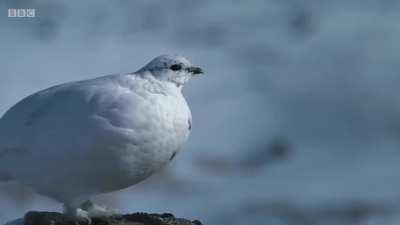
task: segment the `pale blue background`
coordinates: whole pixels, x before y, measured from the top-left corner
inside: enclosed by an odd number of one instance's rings
[[[86,1],[2,0],[0,6],[0,114],[29,94],[52,85],[113,73],[134,71],[159,54],[180,53],[205,69],[206,75],[188,84],[184,91],[193,113],[193,133],[185,149],[164,172],[150,180],[130,189],[100,197],[97,201],[125,211],[172,212],[178,216],[202,220],[206,225],[373,225],[400,224],[400,165],[400,43],[400,2],[392,0],[263,0],[248,1],[230,0],[185,0],[117,1],[95,0]],[[61,205],[13,184],[0,184],[0,223],[22,216],[27,210],[61,210]],[[36,18],[7,18],[7,8],[36,8]]]

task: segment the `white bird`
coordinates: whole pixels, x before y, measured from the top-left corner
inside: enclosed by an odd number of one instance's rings
[[[145,179],[161,168],[174,158],[188,138],[191,128],[191,112],[182,94],[183,85],[195,75],[203,73],[201,68],[193,66],[188,60],[180,56],[163,55],[156,58],[135,73],[110,75],[88,80],[66,83],[43,90],[27,97],[8,110],[0,120],[0,181],[16,180],[41,194],[52,198],[64,204],[66,214],[75,219],[86,219],[90,222],[90,218],[107,211],[89,201],[92,196],[129,187]]]

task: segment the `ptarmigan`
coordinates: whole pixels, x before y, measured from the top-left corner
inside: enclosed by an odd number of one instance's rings
[[[191,112],[182,94],[183,85],[194,76],[203,73],[201,68],[193,66],[185,57],[171,55],[163,55],[156,58],[135,73],[110,75],[88,80],[66,83],[43,90],[27,97],[8,110],[0,120],[0,181],[16,180],[32,188],[39,193],[52,198],[64,204],[67,215],[77,219],[87,219],[105,210],[93,204],[88,200],[94,195],[121,189],[131,186],[145,179],[171,161],[188,138],[191,128]]]

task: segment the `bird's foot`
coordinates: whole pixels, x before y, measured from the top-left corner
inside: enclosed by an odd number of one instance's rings
[[[97,205],[91,202],[92,201],[87,201],[81,205],[81,208],[87,212],[89,217],[93,218],[106,217],[117,216],[120,214],[116,211],[118,210],[110,209],[108,208],[103,206]]]
[[[76,225],[90,225],[92,224],[92,220],[91,219],[88,212],[79,208],[75,209],[71,209],[66,211],[65,214],[67,217],[74,221]]]

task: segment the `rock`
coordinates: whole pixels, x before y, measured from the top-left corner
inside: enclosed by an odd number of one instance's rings
[[[168,213],[160,214],[136,213],[131,214],[121,215],[116,216],[106,217],[92,218],[92,225],[202,225],[201,222],[196,220],[192,221],[185,219],[177,218],[173,215]],[[75,221],[72,221],[60,213],[54,212],[28,212],[25,216],[23,220],[23,225],[76,225]]]

